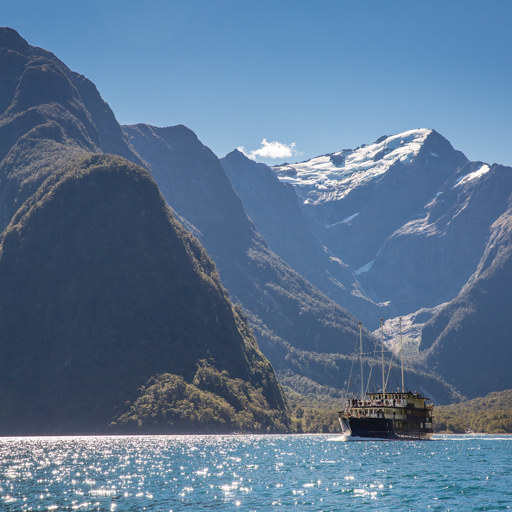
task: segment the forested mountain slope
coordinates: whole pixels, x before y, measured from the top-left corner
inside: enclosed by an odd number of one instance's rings
[[[0,201],[2,216],[0,249],[0,387],[2,395],[0,434],[41,434],[131,432],[228,431],[235,429],[262,431],[287,430],[288,417],[280,388],[268,360],[261,354],[242,314],[232,305],[210,258],[194,237],[184,230],[171,212],[148,171],[122,158],[97,153],[114,150],[136,162],[142,162],[128,142],[112,113],[89,81],[69,71],[53,54],[28,45],[13,29],[0,29],[0,92]],[[148,395],[158,381],[159,392]]]
[[[304,376],[319,384],[336,388],[343,388],[350,371],[350,360],[358,330],[358,320],[346,310],[328,298],[271,251],[248,217],[239,198],[235,193],[216,156],[200,142],[195,134],[184,126],[160,128],[147,125],[124,126],[130,143],[147,163],[165,198],[174,211],[193,229],[216,263],[222,280],[235,300],[240,302],[247,311],[259,344],[281,375]],[[434,378],[424,385],[445,401],[449,400],[451,391]],[[366,343],[373,344],[375,340],[365,329]]]

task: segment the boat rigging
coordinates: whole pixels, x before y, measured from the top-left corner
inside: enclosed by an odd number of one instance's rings
[[[433,404],[426,404],[429,399],[417,393],[405,390],[402,327],[402,317],[399,321],[400,338],[401,389],[396,392],[387,392],[387,381],[385,377],[384,344],[382,330],[384,320],[380,320],[382,380],[382,392],[365,392],[363,375],[364,367],[364,358],[362,338],[362,323],[359,321],[359,353],[360,365],[361,393],[359,398],[354,397],[348,400],[346,405],[339,413],[339,420],[343,435],[348,439],[404,439],[416,440],[431,439],[433,434],[432,418]],[[372,374],[370,369],[369,379]]]

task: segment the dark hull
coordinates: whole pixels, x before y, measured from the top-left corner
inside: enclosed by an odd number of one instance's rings
[[[395,428],[393,419],[377,418],[350,418],[348,421],[351,432],[351,437],[356,438],[399,440],[421,440],[430,439],[432,435],[432,429],[408,429],[407,426],[399,429]]]

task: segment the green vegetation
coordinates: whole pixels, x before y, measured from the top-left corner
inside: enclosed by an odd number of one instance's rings
[[[434,408],[434,428],[436,432],[463,433],[469,431],[481,433],[512,433],[512,390],[505,390],[507,391],[493,392],[488,395],[457,404],[445,406],[439,406]]]
[[[338,410],[344,395],[343,391],[327,386],[323,386],[312,380],[301,375],[293,374],[289,371],[277,373],[285,392],[290,411],[291,423],[291,432],[296,433],[339,433]]]
[[[141,390],[140,397],[111,425],[115,430],[146,433],[152,432],[187,433],[213,433],[238,431],[263,433],[274,432],[288,432],[289,422],[285,412],[271,409],[263,394],[262,389],[256,389],[248,382],[230,377],[227,371],[219,371],[206,361],[202,360],[191,383],[187,383],[183,377],[166,373],[151,378]]]
[[[199,242],[182,227],[165,202],[149,172],[136,164],[142,162],[91,81],[71,71],[51,53],[30,46],[13,30],[0,27],[0,285],[0,434],[105,433],[114,419],[128,431],[131,425],[126,403],[137,405],[136,427],[157,428],[141,396],[140,386],[146,384],[143,392],[168,397],[167,405],[177,408],[174,418],[192,426],[202,422],[183,412],[184,405],[212,411],[210,430],[237,427],[261,431],[287,430],[288,422],[283,394],[270,363],[262,355],[241,311],[234,307],[221,282],[215,265]],[[163,431],[170,426],[162,412],[158,429]],[[130,161],[100,152],[119,154]],[[216,211],[207,210],[210,219]]]
[[[438,433],[463,433],[467,432],[503,434],[512,432],[512,390],[491,393],[487,396],[456,404],[434,407],[434,431]],[[292,430],[297,433],[304,432],[318,433],[325,432],[339,432],[339,425],[337,419],[337,413],[342,396],[337,396],[339,391],[323,387],[302,377],[278,374],[286,393],[291,412]],[[286,384],[293,384],[293,390]],[[297,393],[297,389],[301,389],[301,393]]]
[[[58,168],[19,209],[4,232],[0,252],[0,289],[9,293],[0,293],[0,387],[4,404],[0,413],[0,433],[78,433],[107,432],[111,421],[123,412],[126,401],[136,402],[138,395],[137,389],[152,377],[167,373],[179,376],[203,391],[209,391],[205,378],[198,383],[197,364],[203,359],[230,383],[217,388],[213,394],[230,402],[237,393],[245,394],[232,424],[253,430],[282,430],[286,428],[285,403],[271,365],[260,352],[241,312],[234,307],[221,283],[215,266],[199,243],[176,221],[147,171],[121,158],[107,155],[92,155]],[[252,417],[243,418],[244,410],[251,410]]]
[[[294,433],[340,433],[340,426],[338,420],[338,409],[335,404],[329,405],[326,403],[311,401],[306,397],[285,386],[284,389],[289,403],[291,420],[291,431]]]
[[[288,401],[297,406],[308,407],[314,407],[322,409],[337,409],[342,400],[346,398],[346,392],[329,386],[321,385],[314,381],[302,375],[293,374],[289,371],[284,372],[278,372],[278,377],[281,385],[285,387]]]
[[[291,411],[292,431],[295,433],[340,433],[340,427],[337,410],[308,407],[294,406]]]

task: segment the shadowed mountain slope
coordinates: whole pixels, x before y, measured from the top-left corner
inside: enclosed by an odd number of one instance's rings
[[[270,248],[299,273],[334,301],[351,311],[360,315],[375,306],[362,296],[355,276],[341,260],[330,253],[328,249],[322,245],[311,230],[294,189],[290,184],[282,183],[271,169],[263,164],[254,162],[235,149],[220,161],[235,190],[242,201],[244,208],[258,230],[269,244]]]
[[[463,393],[470,397],[480,396],[491,391],[501,390],[509,388],[511,383],[510,361],[512,357],[510,327],[510,306],[512,302],[512,214],[510,209],[493,224],[490,238],[477,270],[456,298],[439,311],[422,329],[420,349],[426,351],[426,362],[444,376],[449,382],[456,383]]]
[[[176,213],[195,227],[200,239],[216,262],[223,280],[231,294],[279,336],[301,349],[331,352],[347,349],[346,334],[356,333],[357,320],[322,294],[296,273],[270,250],[249,219],[215,155],[199,141],[192,131],[182,126],[159,128],[143,125],[124,127],[132,144],[150,165],[152,173],[166,199]]]
[[[394,233],[386,242],[370,271],[361,277],[364,285],[380,297],[393,296],[393,300],[402,311],[413,311],[421,307],[434,307],[443,302],[453,299],[475,271],[488,241],[491,225],[507,210],[512,187],[512,173],[503,166],[496,165],[490,166],[481,162],[471,162],[462,166],[443,183],[435,197],[412,219]]]
[[[199,141],[192,131],[182,126],[159,128],[146,125],[124,126],[130,142],[139,154],[151,167],[151,171],[164,196],[175,212],[191,226],[216,263],[223,281],[233,298],[241,303],[247,312],[260,346],[279,372],[305,376],[321,384],[339,388],[343,387],[349,373],[351,361],[347,355],[352,353],[357,331],[357,321],[352,315],[321,293],[271,251],[248,217],[215,155]],[[451,391],[435,380],[438,396],[443,394],[446,401]],[[372,336],[365,331],[365,339],[374,341]]]
[[[261,354],[242,314],[233,307],[204,248],[175,220],[148,171],[122,158],[90,153],[112,149],[140,162],[108,108],[90,82],[71,72],[50,53],[29,46],[14,30],[0,28],[0,63],[7,72],[0,77],[0,150],[0,200],[2,215],[0,255],[0,388],[2,393],[1,434],[98,433],[121,430],[126,432],[229,431],[240,429],[263,431],[287,430],[288,419],[282,394],[269,361]]]

